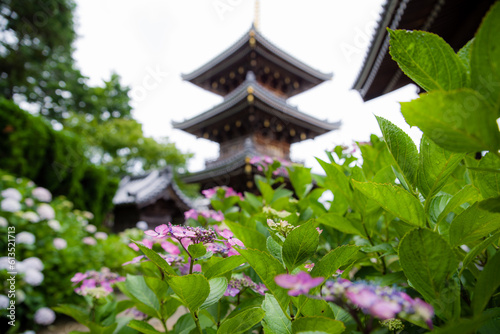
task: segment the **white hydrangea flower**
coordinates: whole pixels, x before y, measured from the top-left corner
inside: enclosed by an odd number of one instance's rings
[[[10,300],[6,295],[0,295],[0,309],[7,309],[8,305],[9,307]]]
[[[58,250],[65,249],[67,246],[67,241],[61,238],[55,238],[53,241],[53,243],[54,247]]]
[[[34,205],[34,200],[31,198],[26,198],[24,202],[25,202],[26,206],[31,207]]]
[[[34,315],[34,319],[35,323],[42,325],[48,325],[52,324],[55,320],[56,316],[54,311],[47,307],[44,307],[37,310]]]
[[[46,219],[47,220],[54,219],[55,217],[55,212],[53,208],[48,204],[42,203],[44,204],[40,204],[37,209],[37,212],[42,220]]]
[[[48,221],[48,226],[54,230],[55,231],[59,231],[61,229],[61,225],[60,225],[59,221],[55,220],[56,219],[52,219]]]
[[[29,269],[34,269],[40,271],[41,271],[44,269],[44,265],[43,263],[39,258],[35,257],[30,257],[25,259],[21,262]]]
[[[95,233],[97,231],[97,227],[94,225],[90,224],[85,226],[85,230],[90,233]]]
[[[38,223],[40,220],[40,218],[35,212],[31,211],[27,211],[22,214],[22,218],[32,223]]]
[[[104,240],[108,238],[108,235],[104,232],[96,232],[94,235],[94,236],[96,239],[100,239]]]
[[[20,244],[24,244],[31,245],[35,243],[35,237],[32,233],[24,231],[16,235],[16,242]]]
[[[0,227],[6,227],[8,226],[8,222],[4,217],[0,217]]]
[[[16,290],[16,303],[23,303],[26,297],[26,293],[25,295],[24,291],[20,290]]]
[[[32,286],[38,286],[42,283],[44,279],[44,275],[40,271],[33,269],[27,269],[25,273],[24,274],[24,281],[28,284]]]
[[[94,217],[93,213],[92,213],[88,211],[83,211],[83,213],[82,213],[84,217],[90,220],[94,218]]]
[[[82,240],[83,243],[89,245],[91,245],[92,246],[97,244],[96,240],[94,238],[90,237],[84,237]]]
[[[0,258],[0,270],[7,269],[9,269],[9,258],[5,256],[1,257]]]
[[[2,191],[1,194],[3,198],[9,198],[19,202],[21,201],[22,197],[21,193],[16,189],[14,188],[9,188]]]
[[[10,198],[5,198],[1,203],[0,205],[1,209],[2,210],[6,212],[16,212],[21,210],[21,204],[17,200]]]
[[[142,230],[147,230],[148,228],[148,223],[144,221],[140,221],[136,223],[136,227]]]
[[[50,202],[52,199],[52,195],[49,190],[46,189],[42,187],[38,187],[32,190],[32,196],[41,202]]]
[[[23,273],[25,273],[28,268],[24,263],[20,261],[16,261],[15,264],[15,271],[22,274]]]

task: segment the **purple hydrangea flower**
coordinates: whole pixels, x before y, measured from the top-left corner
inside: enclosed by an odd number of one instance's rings
[[[313,288],[321,284],[325,279],[321,277],[313,278],[307,273],[302,271],[295,275],[285,274],[279,275],[275,277],[275,282],[280,286],[284,288],[289,289],[288,294],[291,296],[297,296],[301,294],[307,294],[311,288]]]

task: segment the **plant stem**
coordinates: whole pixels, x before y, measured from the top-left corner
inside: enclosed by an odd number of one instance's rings
[[[220,326],[221,310],[221,302],[220,298],[218,302],[217,313],[217,328],[218,330]]]
[[[202,331],[198,316],[197,312],[193,312],[195,313],[192,313],[193,317],[194,320],[197,328],[200,334],[203,334],[203,331]]]
[[[289,308],[291,321],[294,321],[295,319],[294,320],[293,309],[292,303],[290,300],[289,304]]]
[[[189,274],[192,274],[194,263],[194,259],[191,257],[189,258],[190,264]]]

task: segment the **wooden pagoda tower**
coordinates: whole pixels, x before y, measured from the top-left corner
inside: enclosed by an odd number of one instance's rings
[[[209,91],[224,97],[223,102],[193,118],[179,122],[173,122],[173,127],[220,144],[219,157],[215,160],[206,162],[205,170],[183,176],[183,181],[187,183],[200,183],[203,189],[224,185],[228,185],[239,191],[250,190],[254,187],[252,175],[258,171],[248,163],[253,156],[268,156],[290,161],[290,144],[313,138],[339,128],[340,122],[332,123],[309,116],[287,103],[287,99],[332,78],[332,73],[325,74],[306,65],[269,42],[253,25],[243,37],[222,53],[201,67],[191,73],[183,75],[183,79]]]

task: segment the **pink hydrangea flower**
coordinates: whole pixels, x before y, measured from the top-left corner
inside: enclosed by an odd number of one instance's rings
[[[135,251],[139,251],[140,250],[139,247],[134,243],[132,242],[127,245]]]
[[[168,225],[164,224],[157,226],[154,231],[152,230],[148,230],[144,232],[147,235],[154,237],[162,238],[167,236],[171,229]]]
[[[198,213],[195,209],[191,209],[185,212],[184,211],[184,215],[186,220],[191,218],[192,219],[197,220],[198,218]]]
[[[307,294],[311,288],[313,288],[321,284],[325,279],[321,277],[313,278],[307,273],[302,271],[295,275],[282,274],[275,277],[275,282],[280,286],[284,288],[289,289],[288,294],[291,296],[297,296],[301,294]]]
[[[173,255],[178,255],[181,253],[178,247],[170,242],[166,241],[165,241],[161,243],[161,247],[168,253],[172,254]]]
[[[84,237],[82,240],[83,243],[89,245],[91,245],[92,246],[97,244],[97,241],[92,237]]]

